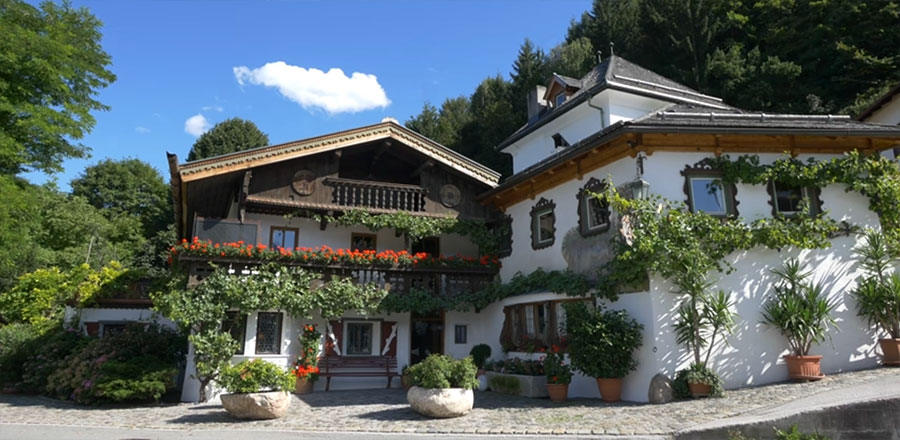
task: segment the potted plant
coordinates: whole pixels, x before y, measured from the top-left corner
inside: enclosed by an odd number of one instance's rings
[[[458,360],[446,355],[432,354],[420,363],[409,367],[408,371],[413,385],[408,391],[407,400],[414,411],[426,416],[439,418],[458,417],[466,414],[472,409],[474,401],[474,394],[472,390],[478,385],[475,365],[470,357]]]
[[[860,280],[853,294],[857,301],[857,315],[867,318],[867,320],[889,336],[878,340],[882,350],[882,364],[888,366],[900,366],[900,275],[891,272],[891,267],[897,262],[883,233],[868,229],[865,235],[866,241],[857,251],[861,268],[867,273]]]
[[[408,391],[412,387],[412,383],[411,378],[409,374],[409,365],[405,365],[401,371],[401,380],[402,386],[404,391]]]
[[[520,358],[514,357],[504,360],[500,360],[486,364],[486,371],[485,376],[490,389],[495,392],[533,398],[542,398],[548,396],[544,371],[542,361],[534,360],[524,360]]]
[[[638,363],[633,357],[633,352],[642,345],[642,334],[643,326],[630,317],[625,311],[606,310],[599,306],[590,309],[584,302],[574,302],[566,305],[566,316],[565,333],[567,337],[569,358],[573,369],[596,379],[600,393],[604,401],[613,402],[621,400],[622,379],[630,372],[636,369]]]
[[[789,370],[789,378],[797,380],[818,380],[824,377],[820,367],[821,355],[808,355],[812,345],[824,341],[828,335],[828,328],[832,326],[837,327],[835,321],[831,316],[836,304],[827,300],[822,285],[808,280],[809,272],[803,272],[799,262],[795,259],[786,260],[783,268],[771,270],[780,279],[774,286],[774,295],[763,304],[763,322],[770,326],[777,327],[788,340],[790,354],[784,356]]]
[[[473,361],[476,366],[478,371],[477,374],[480,376],[485,373],[485,364],[490,357],[492,353],[491,347],[485,344],[478,344],[473,347],[470,351],[470,356],[472,357]]]
[[[292,373],[296,379],[295,386],[295,394],[304,394],[312,392],[314,384],[319,379],[318,357],[319,345],[321,333],[316,330],[316,326],[308,324],[304,326],[299,339],[300,343],[301,351],[292,368]]]
[[[223,406],[228,413],[234,417],[245,419],[270,419],[279,418],[285,415],[292,399],[288,391],[294,386],[294,378],[291,373],[276,365],[260,359],[255,359],[224,368],[219,377],[219,383],[231,394],[222,394],[221,401]]]
[[[720,290],[714,294],[710,293],[711,284],[705,280],[705,274],[694,271],[686,271],[679,280],[680,291],[687,295],[679,308],[679,318],[675,326],[676,341],[690,349],[693,355],[693,361],[689,368],[676,375],[676,381],[685,381],[687,390],[679,392],[681,397],[705,397],[709,396],[720,397],[724,396],[723,381],[715,371],[707,367],[719,337],[732,334],[735,314],[731,310],[734,304],[724,290]],[[682,385],[679,389],[686,388]]]
[[[561,402],[567,399],[568,386],[572,378],[572,374],[571,367],[564,362],[564,356],[558,346],[552,345],[549,351],[543,360],[543,367],[547,380],[546,386],[550,400],[556,402]]]

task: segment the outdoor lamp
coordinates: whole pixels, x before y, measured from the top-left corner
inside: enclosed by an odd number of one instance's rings
[[[648,199],[650,195],[649,189],[651,185],[646,181],[639,177],[633,181],[629,184],[632,194],[632,198],[637,199]]]

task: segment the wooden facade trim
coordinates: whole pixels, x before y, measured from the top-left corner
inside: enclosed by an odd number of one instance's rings
[[[842,154],[855,150],[871,154],[900,144],[900,137],[880,137],[744,134],[641,133],[639,138],[633,133],[623,133],[622,135],[595,146],[550,168],[552,173],[547,170],[528,179],[501,190],[482,200],[485,205],[491,204],[497,208],[503,210],[571,180],[583,178],[585,174],[626,157],[634,156],[641,152],[648,154],[658,151],[669,152],[700,152],[716,154],[758,154],[763,153],[786,154]]]

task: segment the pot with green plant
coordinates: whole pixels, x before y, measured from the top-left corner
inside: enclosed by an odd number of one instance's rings
[[[859,279],[857,288],[852,292],[857,302],[858,315],[867,319],[870,324],[875,326],[889,337],[877,340],[882,350],[882,364],[886,366],[900,366],[900,276],[891,269],[897,265],[897,256],[888,244],[888,240],[881,231],[869,230],[865,232],[865,241],[856,252],[865,275]]]
[[[572,379],[572,375],[571,366],[565,363],[564,355],[561,350],[557,345],[551,345],[550,349],[543,360],[543,364],[544,370],[547,380],[546,386],[550,400],[556,402],[561,402],[567,400],[568,387]]]
[[[291,399],[289,392],[294,386],[295,381],[293,375],[279,366],[260,359],[245,361],[238,364],[225,367],[220,374],[218,381],[229,393],[221,395],[221,402],[226,411],[234,417],[244,419],[270,419],[279,418],[285,415],[290,405]]]
[[[409,374],[409,370],[410,366],[408,365],[404,365],[401,371],[401,380],[402,386],[404,391],[408,391],[412,387],[412,383],[411,378]]]
[[[687,267],[681,274],[675,277],[675,283],[681,293],[686,295],[679,308],[679,317],[675,326],[676,342],[687,347],[693,355],[693,361],[689,368],[676,376],[676,381],[685,380],[689,391],[680,397],[722,397],[724,393],[721,379],[715,371],[707,367],[718,342],[727,342],[726,336],[733,332],[735,314],[732,310],[734,303],[723,289],[711,294],[712,282],[707,281],[705,272]]]
[[[773,287],[774,293],[763,305],[763,323],[778,328],[788,341],[790,354],[784,356],[791,379],[804,381],[818,380],[824,377],[820,365],[822,355],[809,355],[811,347],[831,337],[828,332],[830,327],[837,328],[836,322],[831,315],[836,305],[828,300],[821,284],[808,280],[810,272],[804,272],[798,260],[790,259],[784,263],[783,268],[771,270],[779,279]]]
[[[627,374],[636,369],[638,363],[633,357],[633,352],[641,346],[643,325],[635,321],[624,310],[605,310],[602,306],[590,307],[582,302],[574,302],[565,305],[566,314],[565,333],[567,338],[569,358],[573,369],[587,376],[596,378],[599,391],[604,401],[615,402],[621,400],[622,380]]]
[[[431,417],[440,418],[459,417],[471,411],[474,401],[474,394],[472,390],[478,385],[476,374],[477,369],[471,357],[458,360],[446,355],[432,354],[422,361],[408,368],[408,373],[413,385],[407,393],[407,399],[412,409],[420,414]]]
[[[478,344],[473,347],[470,351],[470,356],[472,357],[473,361],[477,368],[478,372],[477,371],[478,376],[484,375],[485,371],[485,364],[490,357],[492,353],[491,347],[486,344]]]
[[[316,325],[306,324],[303,328],[300,338],[300,342],[301,352],[293,365],[292,372],[296,379],[295,386],[295,394],[306,394],[312,392],[314,384],[319,379],[318,356],[320,339],[322,335],[316,329]]]

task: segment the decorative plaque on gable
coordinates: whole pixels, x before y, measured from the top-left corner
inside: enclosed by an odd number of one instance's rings
[[[314,189],[315,174],[310,170],[304,169],[296,172],[293,177],[292,184],[292,189],[300,195],[305,196],[312,195]]]
[[[440,192],[441,202],[444,206],[448,208],[452,208],[456,206],[460,203],[461,199],[461,192],[455,185],[451,184],[447,184],[442,186]]]

